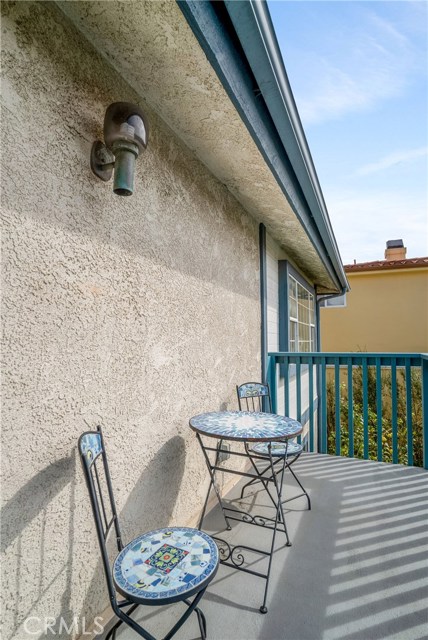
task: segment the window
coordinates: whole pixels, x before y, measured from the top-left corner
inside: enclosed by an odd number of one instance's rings
[[[316,350],[315,327],[315,307],[313,294],[292,276],[289,274],[288,283],[289,317],[289,352],[312,352]]]
[[[345,294],[339,295],[332,298],[327,298],[321,301],[320,304],[321,307],[346,307],[346,292]]]

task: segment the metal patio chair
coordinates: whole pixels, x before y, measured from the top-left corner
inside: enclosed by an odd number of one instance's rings
[[[217,572],[219,561],[218,549],[212,538],[197,529],[180,527],[159,529],[142,534],[124,546],[121,535],[101,427],[94,431],[84,432],[79,439],[78,447],[91,502],[111,606],[118,620],[108,633],[105,640],[114,639],[120,624],[125,623],[146,640],[157,640],[130,616],[141,605],[165,605],[182,601],[187,607],[176,623],[165,636],[163,640],[170,640],[194,611],[197,615],[202,640],[206,640],[206,620],[198,605],[207,587]],[[109,532],[113,527],[119,554],[111,565],[106,545]],[[119,601],[117,594],[124,597]]]
[[[236,387],[239,409],[240,411],[261,412],[266,412],[271,413],[271,399],[269,385],[256,382],[246,382]],[[281,442],[271,442],[271,453],[274,460],[274,465],[280,464],[285,454],[286,460],[285,469],[288,469],[301,489],[302,493],[282,501],[282,504],[306,495],[309,511],[311,508],[311,501],[307,492],[291,467],[298,459],[303,451],[302,445],[294,441],[288,441],[287,443]],[[261,442],[250,446],[247,442],[245,446],[251,459],[252,454],[263,457],[269,458],[268,443]],[[258,482],[263,482],[263,478],[262,477],[250,481],[243,486],[241,492],[241,499],[243,498],[245,490],[248,486]],[[265,476],[271,469],[270,465],[261,471],[260,475]],[[264,486],[268,491],[267,482]]]

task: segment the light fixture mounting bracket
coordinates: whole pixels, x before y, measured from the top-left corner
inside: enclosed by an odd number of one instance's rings
[[[106,146],[103,142],[97,140],[92,144],[90,162],[93,173],[102,180],[106,182],[111,179],[115,162],[115,156]]]

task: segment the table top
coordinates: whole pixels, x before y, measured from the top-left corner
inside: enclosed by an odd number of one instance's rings
[[[302,425],[295,420],[287,417],[269,413],[259,412],[224,411],[205,413],[192,417],[189,422],[191,428],[202,435],[229,440],[242,441],[262,441],[284,440],[294,437],[302,432]]]

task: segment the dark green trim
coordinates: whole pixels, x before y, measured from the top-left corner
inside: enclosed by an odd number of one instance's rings
[[[259,244],[260,266],[260,297],[261,319],[261,380],[266,382],[267,370],[268,337],[267,330],[267,269],[266,246],[266,229],[262,222],[259,226]]]
[[[381,367],[390,366],[394,361],[397,367],[402,367],[408,364],[413,367],[422,366],[423,362],[428,362],[428,354],[412,353],[362,352],[318,352],[296,352],[269,352],[269,356],[274,358],[281,364],[283,359],[287,359],[289,363],[293,364],[299,359],[304,364],[308,364],[311,358],[315,364],[324,362],[328,365],[334,365],[336,360],[339,359],[339,365],[348,365],[350,358],[353,365],[360,365],[362,359],[367,360],[368,365],[375,366],[378,358],[381,358]]]
[[[422,396],[423,418],[423,467],[428,470],[428,355],[423,353],[421,362],[422,370]]]
[[[314,245],[327,269],[330,264],[341,286],[347,286],[347,281],[320,185],[288,79],[267,4],[264,0],[248,0],[244,2],[225,0],[225,4],[275,126],[292,166],[309,208],[310,213],[322,238],[322,246]]]
[[[256,9],[267,13],[266,3],[237,1],[231,2],[214,2],[195,0],[177,0],[179,6],[248,130],[323,263],[328,274],[338,288],[348,285],[337,249],[327,214],[322,215],[314,193],[314,176],[308,174],[313,166],[307,145],[303,145],[304,135],[295,107],[293,113],[284,105],[284,97],[276,86],[275,91],[266,93],[266,78],[272,75],[271,61],[272,51],[266,52],[267,41],[261,34],[261,26],[256,17]],[[281,108],[280,113],[269,103],[275,93]],[[300,158],[303,147],[308,152]]]
[[[279,352],[287,352],[289,349],[289,311],[288,288],[288,260],[278,260],[278,283],[279,289],[278,294],[279,298],[278,313],[279,318],[278,335]]]

